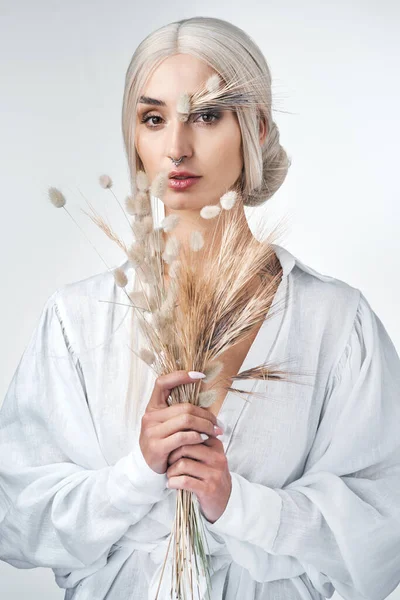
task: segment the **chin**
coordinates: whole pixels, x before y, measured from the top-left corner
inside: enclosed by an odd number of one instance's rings
[[[174,210],[183,210],[196,209],[200,210],[206,204],[198,203],[198,198],[196,204],[189,191],[184,191],[186,192],[173,193],[167,197],[165,195],[163,200],[164,206]]]

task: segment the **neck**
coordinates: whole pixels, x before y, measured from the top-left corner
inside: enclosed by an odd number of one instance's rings
[[[171,236],[176,237],[180,243],[182,248],[188,248],[190,240],[191,231],[199,231],[202,235],[204,240],[205,246],[212,244],[213,253],[219,253],[222,238],[223,226],[223,220],[218,216],[212,219],[205,219],[200,216],[200,210],[173,210],[165,206],[165,217],[176,213],[179,217],[179,221],[176,227],[172,231],[164,233],[165,242]],[[238,212],[238,218],[242,223],[248,235],[252,236],[252,233],[248,225],[243,206],[242,204],[236,209]]]
[[[165,205],[165,216],[172,214],[177,214],[180,218],[178,224],[172,231],[163,233],[165,243],[170,236],[176,237],[180,243],[180,256],[188,249],[190,241],[190,235],[192,231],[201,231],[204,241],[204,248],[209,248],[213,256],[218,256],[221,251],[221,247],[223,230],[223,218],[219,215],[212,219],[205,219],[200,216],[200,211],[196,210],[172,210]],[[232,209],[236,211],[235,219],[239,220],[244,229],[241,229],[241,234],[254,240],[255,238],[248,224],[244,210],[243,204],[239,204]],[[166,263],[164,270],[164,279],[166,283],[169,281],[169,267]],[[258,275],[249,287],[250,292],[258,285],[259,281]],[[205,261],[207,259],[205,254]]]

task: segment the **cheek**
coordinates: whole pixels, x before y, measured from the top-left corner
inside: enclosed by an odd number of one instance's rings
[[[136,134],[135,139],[135,146],[137,150],[138,153],[145,159],[146,155],[148,152],[147,148],[148,144],[146,144],[146,139],[140,134]]]
[[[241,138],[240,129],[236,126],[231,125],[230,127],[226,127],[224,131],[219,132],[215,139],[216,145],[213,150],[212,156],[218,158],[215,164],[224,165],[225,169],[228,165],[231,170],[241,169],[242,163]]]
[[[146,169],[151,173],[153,163],[155,163],[156,159],[156,145],[154,141],[144,134],[137,134],[135,138],[135,144],[136,150],[140,158]]]
[[[140,136],[135,131],[134,142],[134,146],[137,154],[138,154],[142,161],[143,163],[144,158],[143,153]]]

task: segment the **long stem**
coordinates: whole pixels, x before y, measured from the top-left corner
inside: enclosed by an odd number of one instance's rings
[[[105,265],[107,269],[107,270],[111,270],[104,259],[98,251],[97,249],[91,241],[90,239],[82,228],[64,205],[62,208],[63,208],[76,225],[81,231],[86,238],[87,240],[98,255],[99,257]]]
[[[127,221],[129,226],[132,231],[133,234],[134,232],[134,231],[127,215],[126,212],[120,203],[120,202],[117,197],[113,190],[110,187],[109,190],[112,194],[117,202]]]

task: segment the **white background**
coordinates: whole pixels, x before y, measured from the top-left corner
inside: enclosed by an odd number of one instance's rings
[[[136,46],[147,34],[166,23],[193,16],[212,16],[229,20],[249,33],[263,51],[272,70],[274,118],[281,132],[281,142],[293,160],[286,181],[274,197],[261,209],[263,217],[290,216],[290,228],[282,244],[307,265],[361,289],[400,350],[400,321],[398,309],[400,258],[399,138],[399,91],[400,9],[397,0],[334,2],[274,0],[261,4],[251,0],[222,4],[207,0],[177,4],[159,0],[143,3],[125,0],[77,2],[12,0],[0,3],[1,96],[0,138],[1,190],[0,248],[2,283],[1,306],[1,362],[0,399],[4,394],[48,296],[60,286],[104,270],[104,264],[64,210],[56,210],[48,201],[47,188],[56,185],[67,195],[67,207],[111,267],[126,259],[81,211],[87,197],[101,214],[109,216],[118,232],[126,234],[126,221],[111,194],[98,186],[98,176],[107,172],[112,178],[116,195],[122,203],[129,190],[120,123],[125,72]],[[18,570],[0,561],[0,593],[2,600],[63,599],[64,593],[56,587],[51,569]],[[389,597],[400,598],[400,588]]]

